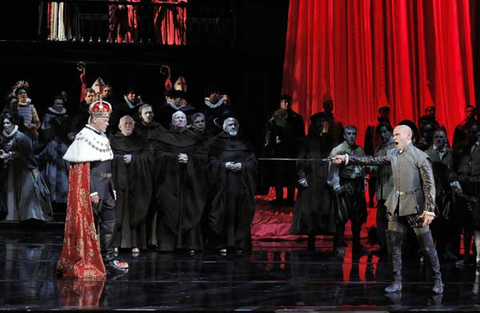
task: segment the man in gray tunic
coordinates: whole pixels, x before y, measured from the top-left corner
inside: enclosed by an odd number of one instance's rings
[[[335,194],[334,204],[336,212],[336,232],[334,238],[334,254],[338,256],[343,256],[345,252],[342,245],[345,229],[345,225],[350,219],[352,232],[352,254],[361,255],[369,254],[369,251],[360,242],[360,236],[361,228],[367,218],[367,214],[365,195],[365,176],[364,167],[352,163],[341,167],[333,163],[329,163],[328,177],[327,184],[331,186]],[[344,154],[361,156],[365,155],[364,150],[356,144],[357,128],[352,125],[345,126],[344,135],[345,141],[338,145],[331,151],[330,156],[334,156],[340,154]]]
[[[402,279],[401,275],[402,261],[401,249],[403,236],[406,232],[408,226],[413,228],[420,246],[431,267],[434,285],[432,291],[437,294],[443,293],[443,287],[438,256],[434,244],[429,226],[435,216],[435,188],[433,172],[430,159],[425,153],[413,146],[412,141],[412,131],[407,125],[399,125],[394,130],[394,143],[397,149],[392,149],[384,156],[372,156],[338,155],[333,158],[335,164],[349,163],[374,166],[391,165],[394,184],[394,188],[388,197],[386,202],[388,223],[387,238],[387,245],[393,268],[393,282],[385,288],[385,292],[390,293],[402,290]]]

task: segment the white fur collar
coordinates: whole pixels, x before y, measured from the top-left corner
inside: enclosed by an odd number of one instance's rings
[[[113,160],[113,153],[108,139],[105,134],[101,134],[96,130],[87,124],[76,136],[74,142],[70,146],[64,156],[64,159],[69,162],[76,163]]]

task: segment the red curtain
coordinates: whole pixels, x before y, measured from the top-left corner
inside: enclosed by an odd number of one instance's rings
[[[359,127],[359,143],[363,143],[365,127],[377,117],[378,108],[386,103],[392,107],[391,120],[394,124],[403,119],[417,120],[424,112],[425,107],[432,105],[436,106],[437,121],[446,126],[451,139],[455,125],[464,118],[464,107],[468,104],[475,105],[469,0],[442,1],[430,0],[290,0],[284,69],[283,92],[292,95],[294,109],[307,118],[314,113],[322,110],[323,99],[330,96],[334,101],[334,113],[344,124],[353,124]]]

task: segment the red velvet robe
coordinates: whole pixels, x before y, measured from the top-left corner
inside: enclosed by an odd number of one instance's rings
[[[95,226],[93,211],[90,196],[90,163],[74,163],[70,166],[68,198],[64,240],[62,252],[56,268],[65,277],[76,277],[80,278],[91,277],[104,277],[106,273],[101,254]]]

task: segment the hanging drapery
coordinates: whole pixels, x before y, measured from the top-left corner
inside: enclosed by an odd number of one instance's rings
[[[164,45],[186,45],[186,32],[187,6],[188,0],[152,0],[152,3],[157,4],[165,4],[163,5],[158,5],[154,6],[154,26],[157,42]]]
[[[283,92],[293,95],[293,107],[306,118],[316,112],[321,111],[324,98],[329,96],[335,101],[334,114],[345,123],[359,126],[359,139],[364,138],[364,131],[369,122],[376,118],[378,108],[387,102],[392,108],[391,119],[394,124],[404,119],[417,120],[424,112],[424,107],[435,105],[437,119],[441,125],[445,125],[451,138],[455,125],[464,118],[464,107],[468,104],[475,105],[469,0],[443,1],[427,0],[290,0],[284,68]]]
[[[108,36],[110,42],[127,43],[132,43],[138,41],[138,5],[112,4],[108,7],[109,31],[109,38]],[[127,2],[137,3],[141,0],[127,0]],[[118,0],[109,0],[109,2],[118,2]]]

